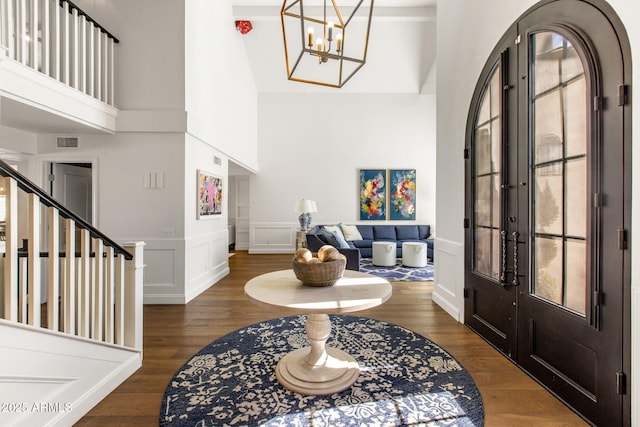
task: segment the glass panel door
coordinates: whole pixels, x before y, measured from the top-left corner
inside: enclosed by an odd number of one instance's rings
[[[501,94],[501,67],[499,63],[493,71],[483,94],[475,126],[474,151],[473,155],[474,163],[473,181],[475,210],[473,224],[474,245],[473,262],[473,268],[478,273],[496,280],[500,280],[500,246],[501,238],[500,234],[501,218],[501,188],[502,136],[501,131],[502,121],[500,92]]]
[[[617,426],[627,425],[631,413],[629,393],[624,390],[630,367],[630,255],[628,239],[630,225],[631,141],[629,96],[630,68],[624,32],[618,32],[611,20],[596,4],[603,1],[558,0],[538,3],[510,27],[497,44],[480,74],[471,102],[466,131],[465,202],[465,323],[593,424]]]
[[[531,104],[532,120],[531,135],[533,147],[533,164],[532,177],[534,184],[531,204],[534,208],[532,242],[534,248],[532,294],[583,316],[586,312],[587,274],[587,249],[589,245],[587,197],[588,192],[587,167],[589,159],[587,138],[588,108],[585,71],[580,58],[571,42],[562,35],[552,31],[543,31],[531,35],[531,85],[532,91]]]

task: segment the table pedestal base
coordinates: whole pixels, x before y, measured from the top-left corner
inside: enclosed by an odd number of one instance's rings
[[[330,347],[326,347],[325,343],[330,333],[331,325],[328,315],[324,314],[310,314],[305,327],[311,346],[290,352],[280,360],[276,368],[276,375],[279,382],[286,388],[297,393],[309,395],[328,395],[342,391],[350,387],[356,380],[359,374],[359,366],[353,357],[341,350]]]

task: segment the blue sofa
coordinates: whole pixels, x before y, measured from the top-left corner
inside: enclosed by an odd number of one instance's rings
[[[362,239],[348,240],[344,237],[344,233],[326,230],[324,225],[315,226],[306,233],[307,247],[313,252],[317,251],[322,245],[331,244],[347,257],[347,269],[359,270],[360,257],[368,258],[372,257],[372,245],[374,241],[392,241],[396,243],[396,255],[399,259],[402,255],[402,242],[423,242],[427,244],[427,258],[433,261],[433,240],[430,236],[430,226],[409,224],[403,225],[379,225],[355,224]]]

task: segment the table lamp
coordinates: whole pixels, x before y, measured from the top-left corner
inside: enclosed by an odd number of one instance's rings
[[[311,217],[310,213],[317,212],[316,202],[311,200],[305,199],[301,199],[296,201],[294,209],[294,213],[300,213],[298,220],[299,219],[301,230],[307,230],[311,222]]]

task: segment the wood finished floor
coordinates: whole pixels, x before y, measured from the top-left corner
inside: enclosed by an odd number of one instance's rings
[[[243,290],[244,284],[251,278],[266,272],[290,268],[291,255],[249,255],[245,252],[239,252],[230,258],[230,274],[186,305],[148,305],[144,307],[144,358],[142,367],[77,423],[76,426],[158,426],[161,401],[165,388],[176,371],[195,353],[212,341],[232,331],[253,323],[285,315],[277,309],[251,303],[245,296]],[[470,372],[482,395],[485,409],[485,423],[486,427],[543,426],[583,426],[587,425],[569,409],[465,326],[457,322],[431,300],[431,285],[422,282],[399,282],[393,284],[393,297],[381,306],[353,314],[382,320],[403,326],[427,337],[448,351]]]

